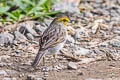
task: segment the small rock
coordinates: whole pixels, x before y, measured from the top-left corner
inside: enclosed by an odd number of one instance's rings
[[[81,41],[82,37],[89,37],[88,32],[85,28],[81,27],[80,29],[76,29],[75,32],[75,39],[80,39]]]
[[[93,78],[89,78],[84,80],[104,80],[102,79],[97,79]]]
[[[34,36],[39,36],[35,30],[28,24],[27,23],[26,28],[28,31],[30,33]]]
[[[44,80],[41,78],[37,78],[34,80]]]
[[[5,25],[5,28],[3,28],[7,31],[11,31],[11,26],[9,25]]]
[[[13,53],[19,54],[24,52],[21,50],[15,50]]]
[[[42,34],[45,30],[47,27],[46,26],[36,25],[35,28],[35,30],[37,30]],[[47,22],[48,26],[51,22],[48,24]]]
[[[4,56],[0,56],[0,61],[5,61],[9,59],[11,57],[7,55],[2,55]]]
[[[34,38],[32,34],[28,33],[26,34],[28,39],[30,40],[34,40]]]
[[[65,43],[75,43],[75,42],[74,38],[70,35],[68,35],[67,38],[67,42]]]
[[[53,20],[47,19],[43,20],[45,21],[46,26],[49,26]]]
[[[13,43],[15,45],[17,45],[18,41],[16,40],[14,40]]]
[[[69,62],[68,64],[68,68],[71,69],[72,69],[76,70],[77,68],[77,64],[76,66],[75,62]]]
[[[6,76],[7,75],[6,71],[2,70],[0,70],[0,75],[2,75]]]
[[[90,51],[89,49],[82,48],[76,45],[72,45],[73,52],[78,55],[85,55],[91,52]]]
[[[21,33],[22,34],[30,33],[34,36],[39,36],[35,30],[33,28],[34,24],[33,26],[33,22],[28,22],[24,23],[21,23],[17,29],[17,31]]]
[[[93,15],[93,14],[89,12],[87,12],[86,11],[85,16],[89,18],[94,16]]]
[[[35,79],[35,75],[27,75],[27,80],[34,80]]]
[[[0,44],[6,44],[4,43],[8,44],[9,43],[13,43],[14,36],[11,34],[7,32],[3,32],[1,33],[0,34]]]
[[[44,72],[44,77],[48,77],[48,72]]]
[[[0,65],[0,67],[6,66],[7,64],[8,63],[1,62]]]
[[[114,47],[120,47],[120,41],[118,40],[112,40],[108,43],[110,44]]]
[[[78,74],[79,75],[83,75],[83,72],[81,70],[77,70]]]
[[[71,6],[74,4],[72,3],[64,2],[61,2],[57,3],[52,6],[52,10],[57,11],[67,12],[74,13],[78,13],[79,14],[80,13],[79,9],[75,6]],[[62,6],[62,7],[61,8],[61,6]]]
[[[33,44],[35,44],[39,45],[39,42],[37,41],[32,41]]]
[[[14,33],[16,40],[22,41],[23,42],[27,40],[27,38],[22,34],[18,31],[15,31]]]
[[[6,69],[5,71],[8,73],[10,74],[8,75],[13,75],[18,74],[20,73],[14,70],[10,70]]]
[[[3,78],[3,80],[16,80],[16,78],[10,78],[7,77]]]

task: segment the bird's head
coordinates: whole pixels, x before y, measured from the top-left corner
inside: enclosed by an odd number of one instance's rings
[[[66,25],[68,25],[70,21],[69,17],[65,14],[60,14],[56,16],[55,21],[57,23],[61,22],[65,24],[64,25],[68,26]]]

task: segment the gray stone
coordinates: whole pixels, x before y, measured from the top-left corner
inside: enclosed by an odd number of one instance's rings
[[[16,40],[22,41],[26,41],[27,39],[25,36],[18,31],[16,31],[14,32]]]
[[[30,40],[34,40],[34,38],[32,34],[28,33],[26,34],[28,39]]]
[[[87,36],[89,36],[86,30],[84,30],[86,29],[82,27],[80,28],[75,30],[75,39],[79,39],[82,40],[81,36],[89,37]]]
[[[80,47],[76,45],[72,45],[71,48],[76,55],[85,55],[91,52],[89,51],[91,50],[84,48]]]
[[[13,43],[15,45],[17,45],[18,41],[16,40],[14,40]]]
[[[110,44],[114,47],[120,47],[120,41],[118,40],[112,40],[108,43]]]
[[[120,34],[120,28],[118,27],[114,29],[113,32],[117,34]]]
[[[34,36],[39,36],[35,30],[29,25],[25,25],[25,27],[29,33],[30,33]]]
[[[0,67],[6,66],[7,64],[8,63],[1,62],[0,65]]]
[[[44,77],[48,77],[48,72],[44,72]]]
[[[80,69],[76,71],[78,72],[78,75],[83,75],[83,73]]]
[[[67,38],[67,42],[65,43],[75,43],[75,42],[74,38],[70,35],[68,35]]]
[[[2,75],[6,76],[7,74],[7,72],[3,70],[0,70],[0,75]]]
[[[18,54],[23,53],[23,51],[21,50],[16,50],[12,52]]]
[[[46,27],[50,25],[53,20],[47,19],[43,20],[45,21]]]
[[[45,30],[47,27],[39,25],[36,25],[35,29],[37,30],[42,34]]]
[[[39,78],[34,79],[37,80],[43,80],[45,79]]]
[[[4,29],[5,27],[5,30],[10,31],[11,31],[11,26],[9,25],[5,25]]]
[[[7,32],[3,32],[1,33],[0,34],[0,44],[6,44],[4,43],[8,44],[9,43],[13,43],[14,36],[11,34]]]
[[[0,61],[5,60],[6,61],[11,57],[7,55],[2,55],[4,56],[0,56]]]
[[[7,77],[3,78],[3,80],[16,80],[16,78],[10,78]]]
[[[74,13],[80,13],[79,8],[78,8],[74,6],[73,5],[72,7],[73,3],[65,2],[60,2],[58,3],[57,3],[52,6],[52,10],[57,11],[67,12]],[[62,6],[62,7],[61,8],[61,6]]]
[[[17,29],[17,31],[18,31],[23,34],[29,33],[30,33],[34,36],[39,36],[35,30],[33,29],[33,25],[23,23],[21,24],[20,25]],[[25,33],[23,33],[23,32],[24,32]]]
[[[77,68],[77,64],[76,66],[75,62],[69,62],[68,64],[68,68],[71,69],[72,69],[76,70]]]
[[[120,21],[120,17],[112,17],[111,20],[114,21]]]
[[[27,80],[34,80],[35,79],[35,75],[27,75]]]
[[[90,12],[86,12],[85,15],[87,17],[93,17],[93,14]]]
[[[102,79],[98,79],[92,78],[88,78],[84,80],[104,80]]]

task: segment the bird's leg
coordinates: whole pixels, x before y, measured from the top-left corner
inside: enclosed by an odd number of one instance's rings
[[[56,63],[57,62],[58,62],[56,58],[56,56],[58,55],[54,54],[53,57]]]
[[[45,57],[43,57],[43,66],[45,66]]]

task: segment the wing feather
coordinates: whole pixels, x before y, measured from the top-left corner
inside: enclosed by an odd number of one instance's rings
[[[49,47],[53,47],[57,45],[59,43],[63,42],[65,40],[66,36],[66,32],[64,27],[66,26],[59,24],[55,24],[53,25],[52,25],[46,29],[41,37],[40,42],[40,48],[43,49],[48,49]]]

